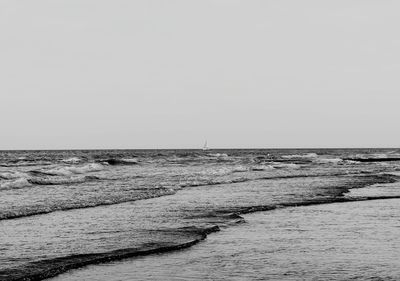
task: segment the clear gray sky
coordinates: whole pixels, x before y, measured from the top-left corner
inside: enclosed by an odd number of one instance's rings
[[[400,133],[398,125],[400,118],[400,1],[380,0],[241,0],[38,0],[0,0],[0,149],[125,148],[199,148],[207,138],[210,147],[257,147],[261,148],[296,147],[400,147]]]

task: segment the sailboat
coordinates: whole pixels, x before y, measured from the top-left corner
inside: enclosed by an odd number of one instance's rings
[[[207,140],[206,140],[204,145],[202,149],[203,151],[207,151],[211,149],[207,146]]]

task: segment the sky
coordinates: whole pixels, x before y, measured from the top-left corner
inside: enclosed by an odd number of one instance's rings
[[[400,131],[397,126],[400,119],[400,1],[371,0],[154,0],[0,0],[0,149],[201,148],[206,140],[211,148],[400,147]]]

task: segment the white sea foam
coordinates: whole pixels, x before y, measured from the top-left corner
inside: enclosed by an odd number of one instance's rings
[[[0,190],[4,190],[18,188],[22,188],[30,185],[30,184],[26,178],[20,178],[15,180],[9,181],[5,181],[7,182],[0,183]]]
[[[121,162],[130,163],[134,163],[132,164],[138,163],[138,159],[136,158],[123,158],[119,160],[123,161]]]
[[[69,163],[78,163],[82,160],[80,158],[76,157],[72,157],[70,158],[69,158],[61,160],[62,162]]]
[[[226,154],[224,153],[211,153],[207,155],[211,157],[223,158],[230,157]]]
[[[92,163],[82,166],[69,166],[56,168],[43,171],[45,173],[50,175],[69,176],[73,174],[82,174],[90,172],[100,171],[104,169],[104,166],[100,164],[96,163]]]
[[[361,162],[350,160],[344,160],[343,163],[348,164],[361,164]]]
[[[21,172],[16,171],[12,171],[10,172],[4,172],[0,173],[0,178],[7,179],[11,179],[26,178],[27,176],[26,174]]]
[[[318,156],[318,154],[314,153],[308,153],[306,154],[299,154],[287,155],[283,155],[280,157],[287,159],[295,159],[297,158],[304,159],[317,158]]]

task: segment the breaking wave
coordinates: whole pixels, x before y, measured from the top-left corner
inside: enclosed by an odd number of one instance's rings
[[[116,159],[112,158],[112,159],[103,160],[100,162],[105,163],[111,165],[134,165],[139,164],[138,160],[136,158],[130,159],[126,159],[122,158],[120,159]]]
[[[28,206],[22,209],[6,211],[0,213],[0,220],[5,219],[10,219],[28,216],[51,213],[51,212],[94,207],[105,205],[110,205],[158,197],[175,194],[180,188],[204,186],[209,186],[226,184],[241,183],[253,181],[276,180],[284,179],[303,178],[333,177],[338,176],[360,175],[360,173],[350,174],[346,172],[339,172],[341,173],[311,174],[283,175],[254,177],[254,178],[241,177],[230,179],[204,179],[184,181],[174,186],[162,186],[155,188],[138,188],[130,190],[123,194],[113,196],[99,197],[94,201],[80,201],[76,202],[68,201],[51,205],[46,205]],[[85,176],[87,177],[59,178],[34,178],[15,183],[2,189],[22,188],[26,186],[31,186],[31,184],[44,185],[71,184],[100,179],[95,176]],[[368,184],[380,182],[387,182],[397,177],[393,175],[363,175],[363,179],[368,179]]]
[[[6,180],[10,179],[14,179],[23,178],[27,177],[27,174],[22,172],[14,171],[10,171],[12,172],[4,172],[0,173],[0,179],[6,179]]]
[[[179,237],[185,241],[173,242],[156,241],[144,244],[138,247],[121,249],[107,252],[88,254],[81,254],[73,255],[51,259],[35,261],[21,267],[11,268],[0,271],[0,278],[5,277],[7,281],[28,280],[41,280],[53,277],[69,270],[79,268],[87,265],[96,264],[125,259],[135,257],[167,252],[178,250],[190,247],[198,243],[206,238],[208,234],[219,231],[219,226],[213,226],[204,228],[194,227],[188,227],[168,230],[171,232],[175,232],[175,236]]]
[[[31,186],[31,183],[25,178],[18,178],[20,179],[12,180],[8,181],[0,182],[0,190],[7,190],[24,188],[28,186]]]
[[[29,183],[39,185],[54,185],[69,184],[82,183],[87,181],[98,180],[99,178],[95,176],[75,176],[71,177],[53,177],[35,178],[31,178],[27,180]]]
[[[56,202],[44,205],[40,205],[28,206],[14,210],[10,210],[4,211],[0,213],[0,220],[18,218],[42,214],[45,214],[57,211],[64,211],[68,210],[95,207],[100,206],[117,204],[134,201],[147,199],[169,195],[175,194],[176,190],[169,188],[154,188],[152,189],[133,189],[128,192],[121,195],[98,197],[93,201],[72,201]]]
[[[225,158],[229,157],[228,154],[224,153],[208,153],[210,154],[206,154],[211,157],[221,158]]]
[[[71,163],[74,164],[78,163],[82,161],[80,158],[76,157],[72,157],[70,158],[69,158],[61,160],[61,162],[67,163]]]
[[[304,154],[300,154],[286,155],[284,155],[280,156],[285,159],[310,159],[317,158],[318,156],[318,154],[314,153],[308,153]]]
[[[82,166],[68,166],[55,168],[51,169],[41,170],[35,170],[31,171],[32,174],[37,175],[41,175],[60,176],[69,176],[75,174],[82,174],[92,172],[100,171],[104,169],[104,166],[100,164],[96,163],[92,163]]]

